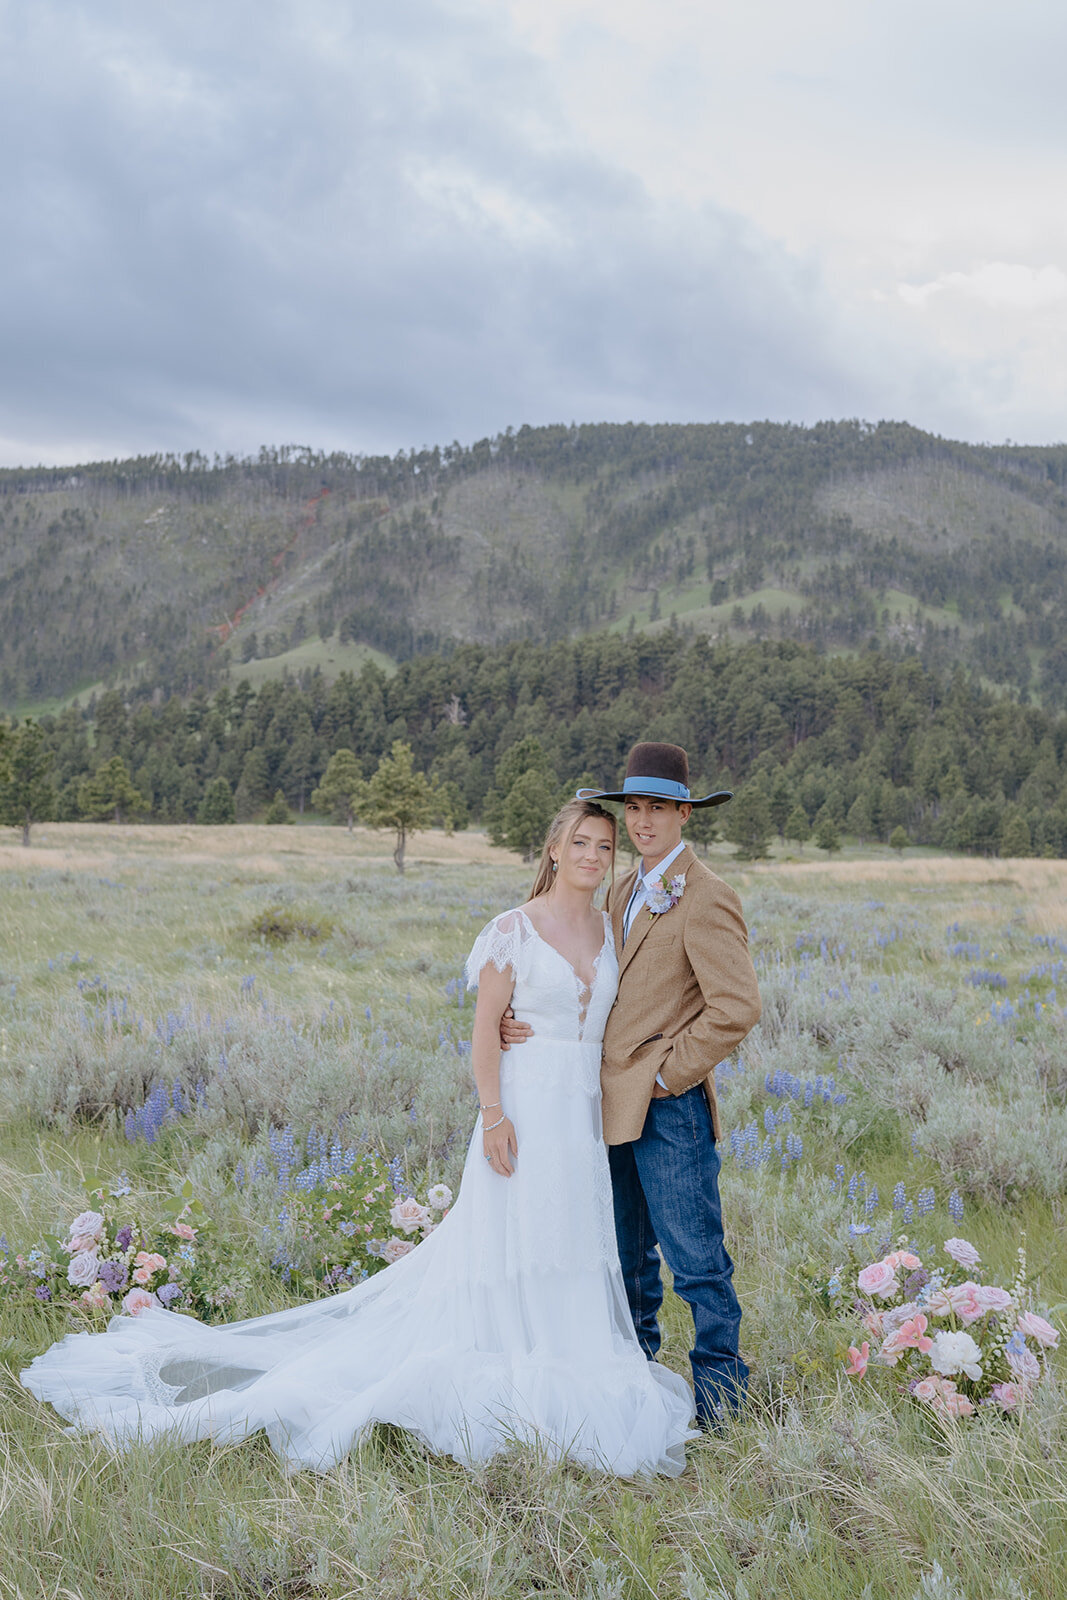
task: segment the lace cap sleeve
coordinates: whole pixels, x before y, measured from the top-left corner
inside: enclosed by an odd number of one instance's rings
[[[501,973],[510,967],[515,979],[520,976],[523,954],[530,937],[530,932],[521,913],[512,909],[493,919],[477,936],[465,966],[465,976],[468,989],[476,989],[481,971],[488,965],[493,965]]]

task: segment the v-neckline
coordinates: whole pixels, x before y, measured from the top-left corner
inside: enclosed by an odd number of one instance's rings
[[[599,974],[599,966],[610,937],[614,943],[614,937],[610,922],[605,911],[600,913],[604,929],[602,943],[593,963],[591,981],[587,983],[582,975],[568,958],[550,941],[542,935],[527,913],[521,908],[516,908],[532,930],[536,938],[557,956],[568,968],[582,990],[591,995]]]

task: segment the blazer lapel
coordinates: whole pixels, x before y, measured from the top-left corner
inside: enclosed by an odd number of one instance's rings
[[[633,890],[637,875],[636,866],[622,878],[612,891],[611,900],[611,917],[614,935],[616,954],[620,959],[623,951],[623,926],[626,908]]]
[[[632,923],[629,935],[622,946],[619,961],[620,978],[647,934],[657,916],[643,906]],[[671,877],[686,873],[695,860],[692,850],[687,846],[671,865],[669,872]],[[630,881],[627,892],[627,902],[634,883]],[[617,933],[617,947],[619,942],[619,937]]]

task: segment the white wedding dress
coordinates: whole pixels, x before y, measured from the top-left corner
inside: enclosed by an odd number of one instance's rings
[[[634,1332],[619,1271],[606,1149],[601,1136],[599,1069],[603,1031],[618,980],[609,921],[590,990],[520,910],[496,917],[478,937],[466,967],[471,986],[487,963],[514,972],[513,1009],[534,1030],[531,1038],[501,1056],[501,1099],[516,1131],[519,1152],[511,1178],[496,1175],[483,1158],[480,1122],[471,1138],[458,1199],[436,1230],[409,1255],[345,1293],[220,1328],[162,1309],[112,1319],[106,1332],[72,1334],[34,1360],[21,1382],[80,1429],[98,1430],[117,1445],[161,1436],[234,1442],[262,1429],[289,1466],[326,1470],[343,1458],[373,1422],[394,1423],[469,1466],[518,1441],[617,1475],[681,1472],[693,1418],[692,1394],[683,1378],[645,1359]]]

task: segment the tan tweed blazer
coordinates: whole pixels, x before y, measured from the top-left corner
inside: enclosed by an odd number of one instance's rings
[[[670,867],[670,876],[685,874],[685,889],[679,902],[669,911],[652,916],[645,906],[636,914],[624,945],[622,935],[623,916],[637,877],[636,866],[611,889],[608,900],[620,970],[618,994],[606,1026],[602,1067],[604,1137],[609,1145],[633,1141],[641,1135],[657,1073],[674,1095],[702,1083],[710,1106],[716,1140],[722,1138],[714,1085],[714,1069],[744,1038],[760,1017],[760,999],[738,895],[721,879],[708,869],[688,846]]]

